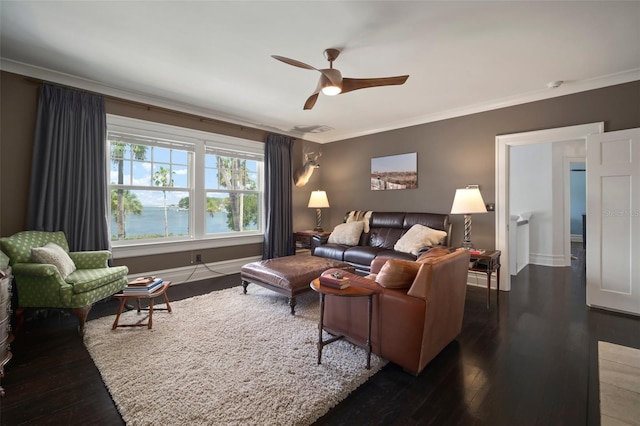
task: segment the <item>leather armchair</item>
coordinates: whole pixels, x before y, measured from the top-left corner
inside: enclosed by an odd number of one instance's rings
[[[375,282],[375,275],[389,259],[377,258],[371,264],[372,275],[365,277],[350,273],[344,273],[353,285],[375,290],[372,323],[372,351],[382,357],[401,366],[407,371],[416,375],[461,332],[464,310],[469,260],[470,256],[467,251],[455,251],[441,256],[424,259],[418,267],[418,271],[409,288],[386,288]],[[325,329],[333,335],[343,335],[348,341],[361,342],[366,341],[367,324],[367,301],[363,298],[347,298],[336,296],[327,296],[325,300]]]
[[[100,251],[70,252],[64,232],[22,231],[10,237],[0,238],[0,248],[9,258],[15,280],[18,300],[16,312],[18,319],[18,330],[23,323],[24,308],[69,308],[79,321],[78,331],[83,334],[87,316],[93,304],[120,291],[127,283],[128,268],[125,266],[109,267],[108,262],[112,254],[105,250]],[[43,263],[33,263],[31,249],[44,246],[48,243],[54,243],[63,249],[75,264],[76,270],[64,278],[56,265]]]

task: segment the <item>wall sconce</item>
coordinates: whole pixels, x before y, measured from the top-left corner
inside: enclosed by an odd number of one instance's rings
[[[316,191],[312,191],[308,204],[308,208],[316,208],[316,227],[313,229],[316,231],[323,231],[321,224],[321,208],[330,208],[326,192],[321,190]]]
[[[484,201],[479,190],[478,185],[469,185],[463,189],[457,189],[456,192],[451,210],[451,214],[464,214],[464,240],[462,246],[467,249],[473,248],[470,237],[472,224],[471,214],[476,213],[486,213],[487,211]]]

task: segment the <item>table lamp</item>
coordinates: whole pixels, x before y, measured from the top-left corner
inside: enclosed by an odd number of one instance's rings
[[[464,214],[464,240],[462,246],[467,249],[473,248],[470,237],[472,224],[471,214],[476,213],[485,213],[487,212],[485,204],[480,192],[478,185],[469,185],[465,188],[456,190],[456,192],[451,210],[451,214]]]
[[[316,208],[316,226],[313,231],[323,231],[321,224],[321,208],[326,208],[330,207],[327,196],[326,192],[321,190],[312,191],[308,204],[308,208]]]

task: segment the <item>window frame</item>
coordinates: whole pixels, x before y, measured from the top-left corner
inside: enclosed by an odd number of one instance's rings
[[[114,258],[156,254],[260,243],[264,242],[265,214],[264,191],[264,143],[230,136],[110,114],[107,114],[107,132],[129,133],[151,138],[175,140],[193,147],[190,175],[188,181],[192,182],[187,189],[190,199],[190,235],[183,237],[172,237],[143,240],[111,241]],[[258,176],[257,189],[259,207],[258,230],[212,234],[206,234],[206,222],[205,201],[206,197],[205,178],[205,157],[207,147],[231,153],[242,152],[246,156],[261,160],[257,172]],[[107,141],[107,196],[110,197],[112,185],[110,178],[111,163],[110,145]],[[111,204],[109,199],[108,221],[111,222]],[[128,189],[149,189],[129,186]]]

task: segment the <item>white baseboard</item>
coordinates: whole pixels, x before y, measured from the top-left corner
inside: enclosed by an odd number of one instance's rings
[[[170,281],[175,285],[238,273],[239,273],[242,266],[248,263],[262,260],[262,257],[248,257],[246,258],[234,259],[230,260],[203,264],[198,264],[177,268],[161,270],[142,272],[128,275],[128,279],[131,280],[141,276],[155,276],[160,277],[166,281]]]
[[[581,234],[571,234],[571,242],[577,242],[582,243],[583,241],[583,235]]]
[[[563,255],[552,255],[537,253],[530,253],[530,264],[538,265],[543,266],[557,267],[561,267],[565,266],[565,260]]]
[[[481,287],[486,289],[487,283],[487,277],[486,273],[481,272],[469,271],[468,276],[467,285]],[[497,288],[496,274],[495,272],[491,274],[490,285],[493,290]]]

